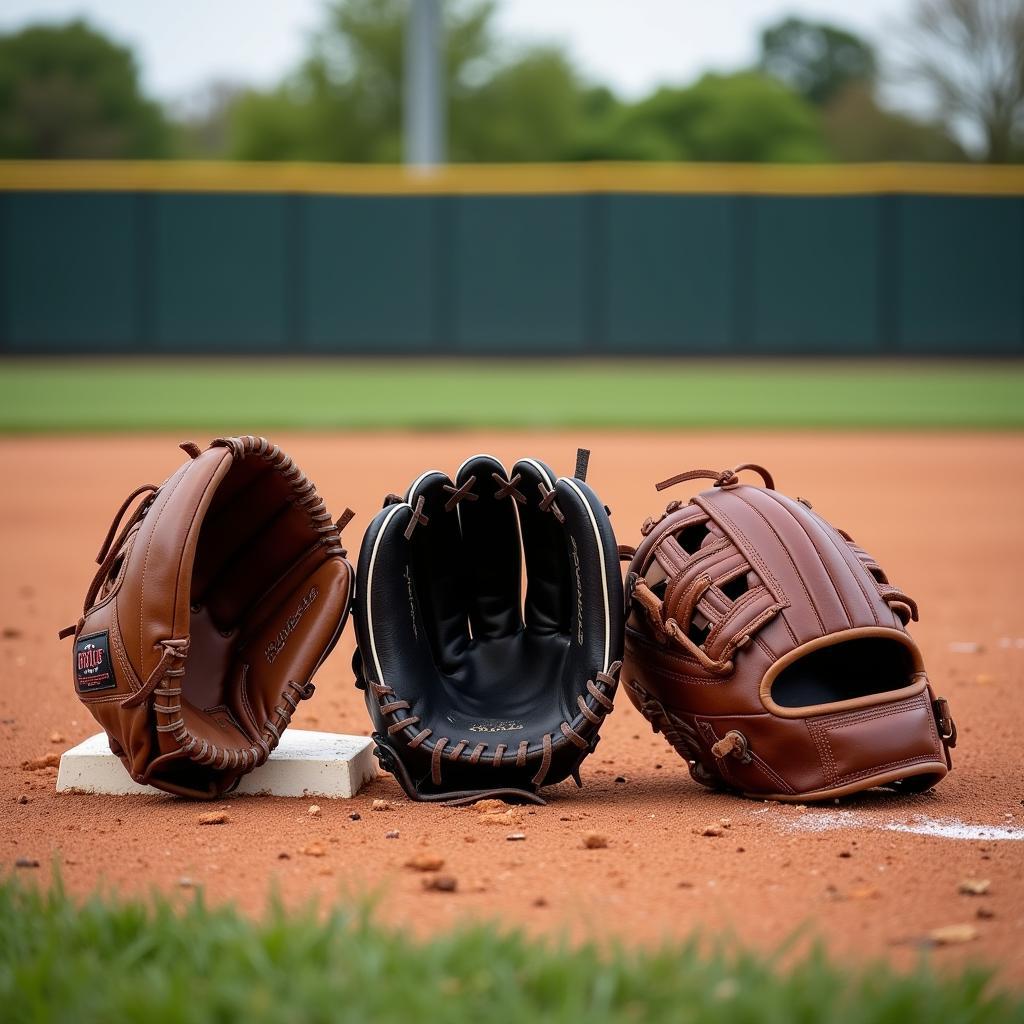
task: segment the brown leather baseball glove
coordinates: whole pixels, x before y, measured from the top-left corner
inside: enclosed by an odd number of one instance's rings
[[[747,464],[725,471],[695,470],[658,483],[657,490],[694,479],[712,479],[715,485],[687,502],[671,501],[662,517],[646,521],[626,579],[627,624],[621,681],[636,706],[689,764],[694,779],[707,786],[734,789],[748,796],[788,801],[828,799],[884,784],[906,791],[924,791],[946,776],[957,734],[945,700],[934,698],[919,649],[905,629],[918,616],[915,602],[891,583],[871,555],[813,511],[809,502],[778,494],[767,470]],[[753,470],[762,476],[764,487],[738,482],[740,470]]]
[[[234,788],[241,776],[268,759],[300,702],[313,694],[312,676],[338,640],[348,613],[353,572],[340,542],[340,530],[352,515],[350,511],[334,524],[314,486],[285,453],[261,437],[215,439],[204,452],[190,441],[181,446],[191,458],[160,486],[145,485],[130,494],[117,513],[98,556],[99,568],[86,596],[82,618],[60,636],[75,635],[73,677],[77,694],[107,733],[112,751],[119,756],[134,780],[176,794],[212,799]],[[115,538],[121,519],[137,498],[143,498]]]

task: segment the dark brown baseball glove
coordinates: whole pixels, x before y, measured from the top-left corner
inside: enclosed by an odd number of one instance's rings
[[[905,629],[917,616],[916,602],[891,583],[873,558],[845,533],[829,524],[803,499],[792,500],[776,491],[770,474],[760,467],[746,464],[727,471],[695,470],[658,483],[657,490],[695,479],[712,479],[715,485],[687,502],[671,501],[662,517],[646,521],[626,579],[627,623],[622,681],[635,705],[689,763],[692,776],[704,785],[733,789],[749,796],[791,801],[826,799],[885,784],[908,792],[929,789],[946,775],[956,734],[946,701],[933,696],[919,649]],[[740,470],[757,471],[765,486],[739,483]]]
[[[181,446],[191,458],[160,486],[144,485],[131,494],[118,512],[98,555],[99,569],[86,595],[82,619],[60,635],[75,635],[73,675],[76,693],[108,734],[110,745],[135,781],[180,795],[214,798],[232,789],[243,775],[268,759],[300,702],[313,694],[312,676],[337,641],[348,614],[353,572],[340,542],[340,530],[352,513],[333,523],[314,486],[287,455],[261,437],[216,439],[204,452],[190,442]],[[115,538],[121,518],[140,497],[141,501]]]

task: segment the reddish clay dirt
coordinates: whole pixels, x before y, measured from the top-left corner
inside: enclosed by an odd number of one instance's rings
[[[1005,979],[1024,980],[1024,841],[940,838],[884,829],[887,824],[995,825],[1019,837],[1024,823],[1024,605],[1024,438],[1018,435],[686,434],[674,435],[489,434],[275,436],[318,484],[335,515],[348,503],[359,512],[346,537],[351,550],[383,497],[433,465],[452,472],[466,455],[487,450],[507,462],[528,453],[570,472],[578,440],[593,446],[590,481],[612,508],[620,542],[636,542],[640,522],[665,504],[651,482],[692,466],[724,466],[749,459],[769,466],[782,490],[811,498],[816,508],[855,535],[922,606],[922,621],[915,629],[937,690],[949,698],[961,730],[954,771],[932,794],[899,798],[878,793],[807,811],[706,792],[690,781],[685,766],[621,695],[596,754],[584,765],[584,788],[554,786],[548,807],[513,810],[509,823],[482,824],[480,810],[412,804],[391,778],[381,778],[352,801],[322,801],[319,819],[306,813],[310,801],[246,797],[224,800],[230,821],[217,827],[197,824],[207,806],[167,797],[118,799],[54,794],[55,769],[24,770],[22,762],[65,749],[97,730],[71,688],[69,641],[57,642],[56,631],[76,618],[92,568],[91,559],[120,499],[139,482],[162,480],[182,459],[171,437],[0,440],[6,483],[0,495],[3,571],[0,586],[0,807],[0,863],[9,871],[17,858],[38,858],[41,869],[16,869],[44,880],[56,858],[72,891],[165,889],[177,899],[191,899],[182,877],[254,913],[264,906],[271,882],[289,903],[375,893],[381,916],[425,934],[474,917],[577,938],[607,936],[646,944],[700,930],[766,948],[803,925],[838,954],[911,963],[930,929],[963,923],[976,930],[973,940],[935,949],[941,965],[975,958],[1000,966]],[[296,715],[296,727],[366,733],[369,722],[350,672],[352,628],[319,674],[317,696]],[[440,856],[459,887],[455,893],[423,891],[424,875],[404,865],[423,851]],[[990,881],[987,895],[962,895],[957,888],[966,878]],[[730,822],[719,837],[696,834],[724,817]],[[607,848],[584,849],[587,832],[607,837]],[[392,801],[391,810],[371,811],[374,798]],[[301,852],[317,843],[322,857]]]

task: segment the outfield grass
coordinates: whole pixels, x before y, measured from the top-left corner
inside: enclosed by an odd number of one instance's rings
[[[0,361],[0,432],[183,430],[230,433],[296,429],[607,427],[946,428],[1021,429],[1024,425],[1024,363],[980,363],[769,361],[660,361],[612,362],[580,361],[332,360],[302,361],[243,360],[76,360],[66,359]]]
[[[483,928],[467,928],[422,942],[373,926],[365,915],[337,911],[320,918],[310,912],[288,915],[276,908],[255,924],[228,908],[208,909],[199,896],[178,912],[159,898],[148,904],[94,899],[76,906],[57,885],[46,894],[11,879],[0,881],[0,996],[3,1020],[13,1023],[64,1020],[78,1024],[122,1022],[314,1022],[331,1021],[464,1024],[492,1021],[636,1022],[703,1021],[856,1024],[1021,1021],[1024,1001],[1019,995],[997,990],[983,970],[933,972],[924,964],[905,976],[879,965],[851,969],[815,953],[787,966],[737,950],[699,951],[695,942],[651,952],[604,951],[555,945]]]

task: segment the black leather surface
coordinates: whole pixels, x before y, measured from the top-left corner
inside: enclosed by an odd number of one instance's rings
[[[587,682],[620,660],[622,647],[622,595],[615,539],[604,506],[583,481],[557,478],[550,468],[533,460],[521,460],[509,473],[491,456],[476,456],[462,465],[454,481],[438,471],[423,475],[411,487],[403,503],[384,508],[369,527],[360,553],[355,616],[364,678],[389,688],[394,695],[367,691],[367,703],[379,734],[404,762],[417,791],[423,794],[514,786],[529,789],[543,756],[545,734],[549,737],[552,762],[543,783],[558,782],[572,772],[596,740],[596,730],[581,714],[576,701],[581,694],[595,711],[605,711],[587,692]],[[431,781],[431,753],[438,740],[446,739],[439,783]],[[586,751],[568,742],[559,725],[565,721],[589,739]],[[519,505],[512,496],[496,497],[504,481],[518,477],[515,487],[527,500]],[[471,481],[474,496],[446,510],[453,491]],[[420,496],[426,523],[417,523],[409,539],[404,536]],[[559,515],[541,507],[542,494],[554,486]],[[409,709],[385,715],[379,708],[398,699],[409,703]],[[523,740],[528,741],[528,765],[515,765]],[[432,732],[413,749],[408,745],[424,728]],[[487,744],[474,765],[469,758],[479,743]],[[454,762],[449,756],[462,739],[466,746]],[[404,729],[396,723],[417,719]],[[525,600],[521,595],[525,563]]]

